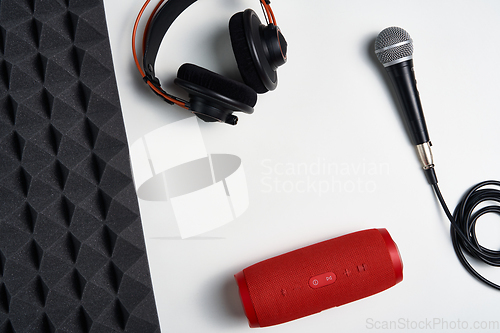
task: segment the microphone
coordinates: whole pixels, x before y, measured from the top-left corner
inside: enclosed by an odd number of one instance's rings
[[[379,61],[383,64],[396,91],[402,110],[403,119],[409,130],[410,138],[413,144],[416,145],[417,152],[429,184],[437,184],[437,178],[435,173],[430,141],[419,95],[416,84],[413,63],[413,42],[409,34],[404,29],[397,27],[389,27],[380,32],[375,41],[375,53]]]
[[[283,323],[316,313],[329,308],[342,305],[377,293],[387,289],[403,280],[403,264],[397,247],[386,229],[370,229],[349,234],[312,245],[265,260],[246,268],[235,275],[241,300],[250,327],[265,327]]]
[[[419,158],[422,164],[427,181],[432,187],[445,213],[451,224],[451,235],[454,249],[460,262],[469,273],[480,281],[500,291],[500,285],[489,280],[476,271],[468,261],[467,257],[471,256],[493,266],[500,266],[500,252],[491,250],[480,245],[477,240],[475,228],[477,219],[487,213],[500,213],[498,205],[493,204],[489,205],[483,204],[487,201],[493,201],[500,202],[500,191],[495,187],[500,187],[500,182],[493,180],[485,181],[477,184],[466,193],[452,214],[443,197],[439,188],[432,157],[430,142],[420,100],[413,68],[413,42],[406,30],[396,27],[389,27],[380,32],[375,41],[375,54],[386,69],[397,94],[403,110],[402,114],[410,133],[411,140],[416,145]],[[475,209],[482,204],[480,211]],[[469,254],[466,258],[465,253]]]

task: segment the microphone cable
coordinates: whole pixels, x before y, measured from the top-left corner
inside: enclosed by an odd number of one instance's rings
[[[476,210],[479,205],[488,201],[500,204],[500,182],[493,180],[484,181],[477,184],[473,187],[464,195],[454,211],[452,215],[442,195],[436,180],[431,185],[441,205],[451,224],[450,231],[453,245],[456,255],[463,266],[469,273],[482,282],[500,291],[500,286],[487,279],[475,270],[464,255],[465,252],[472,257],[480,260],[489,265],[493,266],[500,267],[500,251],[491,250],[480,245],[477,239],[475,228],[477,220],[486,213],[494,213],[500,216],[500,206],[492,203]],[[434,168],[430,168],[431,172],[434,173]]]
[[[478,218],[488,213],[500,214],[500,185],[499,181],[492,180],[481,182],[471,188],[461,200],[452,215],[446,204],[438,186],[431,149],[431,145],[416,84],[416,80],[413,67],[413,41],[407,31],[398,27],[388,27],[380,32],[375,41],[375,55],[385,68],[391,81],[402,107],[402,115],[408,127],[411,140],[416,146],[419,158],[428,182],[432,187],[443,209],[451,223],[450,231],[455,253],[466,270],[480,281],[500,291],[500,285],[491,282],[476,271],[471,265],[465,256],[467,254],[493,266],[500,266],[500,252],[483,247],[478,242],[475,229]],[[488,201],[495,204],[478,206]]]

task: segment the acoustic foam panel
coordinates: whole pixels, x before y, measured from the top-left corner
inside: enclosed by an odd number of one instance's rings
[[[128,149],[115,79],[102,0],[0,0],[0,332],[160,332],[138,206],[131,174]]]

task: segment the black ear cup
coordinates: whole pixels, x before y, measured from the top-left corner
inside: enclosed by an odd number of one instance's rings
[[[264,93],[270,90],[274,90],[277,85],[277,68],[286,62],[287,43],[279,28],[272,24],[266,26],[261,23],[256,13],[252,9],[248,9],[243,12],[237,13],[230,19],[229,26],[230,36],[233,50],[240,73],[245,83],[258,93]]]
[[[269,89],[264,84],[258,73],[247,41],[243,24],[243,12],[233,14],[229,22],[229,28],[232,47],[239,70],[243,80],[246,84],[258,93],[266,93]]]
[[[233,80],[193,64],[184,64],[178,70],[177,77],[174,81],[176,84],[188,91],[190,98],[189,107],[200,119],[210,122],[218,121],[235,125],[238,118],[231,113],[237,111],[248,113],[252,113],[257,100],[257,94],[249,87],[242,83]]]

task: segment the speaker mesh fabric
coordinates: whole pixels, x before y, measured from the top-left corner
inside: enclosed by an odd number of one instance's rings
[[[102,0],[1,0],[0,8],[0,332],[160,332],[138,206],[131,174],[128,149],[115,79]]]
[[[264,327],[279,324],[313,314],[332,307],[338,306],[372,295],[389,288],[397,283],[395,269],[385,242],[380,232],[376,229],[371,229],[350,234],[319,243],[284,254],[258,263],[243,270],[244,275],[250,296],[260,327]],[[335,283],[316,289],[311,288],[308,283],[311,277],[317,276],[332,271],[336,276]]]

